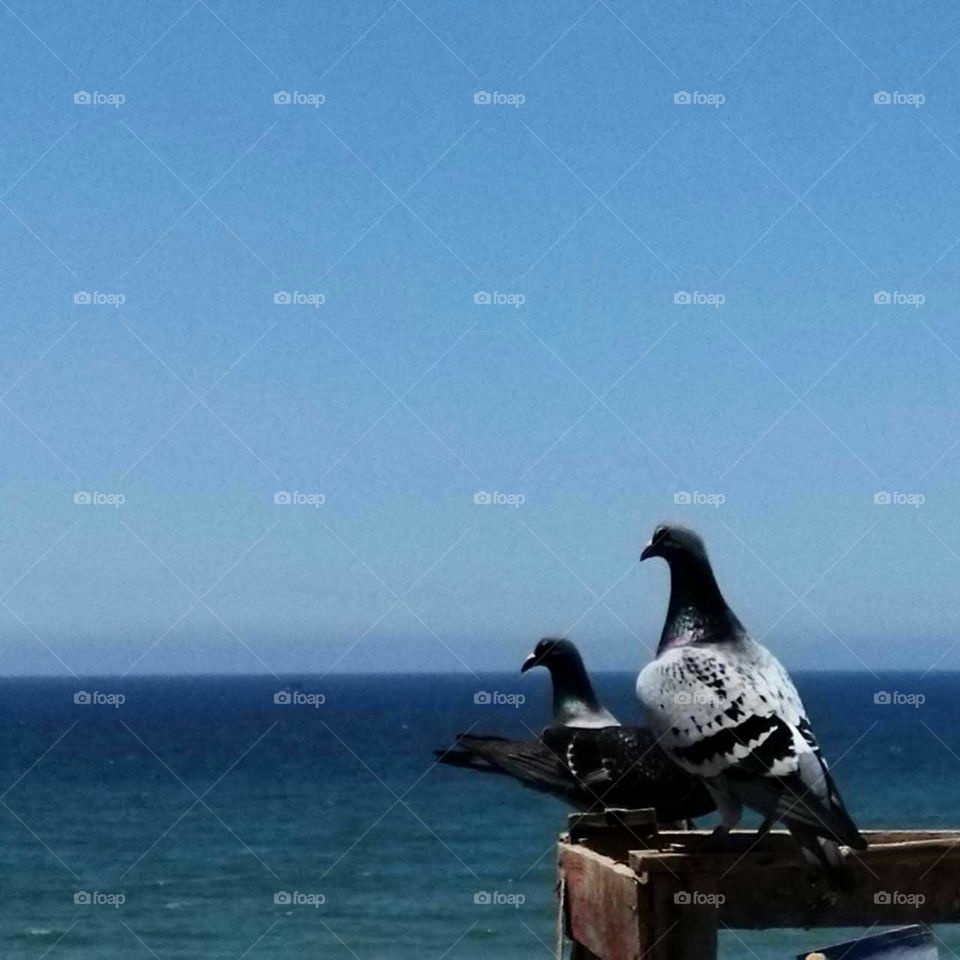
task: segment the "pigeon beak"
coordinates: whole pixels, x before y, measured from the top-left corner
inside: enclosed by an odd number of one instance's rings
[[[653,541],[651,539],[645,546],[639,558],[641,562],[657,555],[655,549]]]
[[[535,653],[530,653],[523,663],[520,672],[524,673],[533,667],[537,665],[538,662]]]

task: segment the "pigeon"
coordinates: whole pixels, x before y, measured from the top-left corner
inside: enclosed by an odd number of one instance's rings
[[[744,805],[764,815],[761,836],[777,819],[784,822],[808,858],[836,880],[842,878],[839,844],[863,851],[867,845],[845,808],[794,685],[781,663],[748,633],[720,593],[702,539],[691,530],[676,526],[658,526],[640,558],[662,557],[669,565],[671,578],[670,598],[656,658],[640,672],[636,692],[666,752],[681,769],[702,779],[721,813],[720,834],[738,825]]]
[[[600,728],[620,725],[618,720],[598,701],[581,656],[575,645],[567,639],[543,638],[521,666],[521,674],[537,666],[544,666],[550,672],[553,691],[553,714],[554,724],[567,727],[586,728]]]
[[[577,648],[569,640],[543,639],[523,664],[522,673],[537,665],[549,669],[553,683],[553,723],[542,730],[539,738],[509,739],[498,736],[458,735],[455,749],[434,751],[439,763],[509,776],[531,789],[558,797],[582,812],[616,808],[655,808],[660,822],[683,820],[708,814],[716,808],[706,788],[675,765],[660,749],[652,732],[646,728],[623,726],[599,703]]]

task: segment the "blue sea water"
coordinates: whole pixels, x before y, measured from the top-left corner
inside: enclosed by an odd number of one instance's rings
[[[462,730],[523,735],[542,726],[548,714],[546,676],[489,675],[294,678],[177,678],[5,679],[0,685],[0,954],[6,958],[266,958],[520,958],[543,956],[554,943],[554,840],[566,823],[563,804],[502,779],[434,765],[432,752]],[[809,674],[796,678],[854,818],[864,827],[960,827],[960,676]],[[722,934],[722,957],[780,958],[848,934],[774,932]],[[624,721],[636,719],[631,675],[599,675],[601,695]],[[918,698],[921,704],[874,702],[879,691]],[[951,949],[960,950],[960,935],[947,927],[936,930]],[[298,702],[274,703],[277,690],[299,691]],[[489,704],[474,702],[478,691],[503,694]],[[74,703],[78,689],[100,702]]]

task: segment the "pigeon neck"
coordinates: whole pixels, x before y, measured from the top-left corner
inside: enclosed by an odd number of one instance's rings
[[[670,600],[658,652],[672,646],[737,637],[742,631],[742,626],[724,600],[708,560],[689,556],[674,559],[670,561],[671,583]]]
[[[585,706],[591,711],[599,711],[601,708],[583,663],[578,659],[564,664],[556,669],[551,669],[553,692],[553,713],[556,720],[562,722],[569,714],[582,713]]]

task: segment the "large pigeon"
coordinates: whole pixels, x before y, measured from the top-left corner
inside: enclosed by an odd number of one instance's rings
[[[702,539],[692,531],[678,526],[658,526],[640,558],[661,557],[669,564],[671,579],[670,599],[656,658],[638,675],[637,694],[668,755],[685,771],[702,779],[721,813],[721,833],[738,824],[744,804],[766,817],[761,833],[775,820],[782,820],[810,858],[833,874],[841,864],[838,843],[862,851],[867,845],[846,810],[817,743],[799,695],[782,665],[765,647],[753,640],[725,601],[716,582]]]
[[[623,726],[599,703],[577,648],[569,640],[543,639],[523,664],[522,673],[537,665],[549,669],[553,686],[553,722],[536,738],[519,740],[493,736],[458,735],[456,748],[435,753],[441,763],[509,776],[527,787],[559,797],[578,810],[655,807],[660,822],[682,820],[711,813],[715,805],[702,785],[666,758],[649,729]]]

